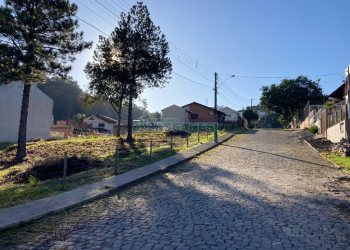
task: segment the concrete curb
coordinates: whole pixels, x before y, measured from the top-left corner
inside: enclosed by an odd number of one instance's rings
[[[204,144],[167,158],[145,166],[127,172],[120,175],[110,177],[95,183],[82,186],[78,188],[49,197],[41,199],[24,204],[8,208],[0,209],[0,231],[5,229],[22,225],[38,219],[50,214],[58,213],[69,208],[80,205],[87,202],[92,201],[111,194],[122,188],[140,181],[146,178],[165,171],[172,167],[173,167],[190,160],[199,155],[217,146],[233,137],[235,134],[229,134],[221,137],[217,144],[211,142]]]
[[[331,161],[324,156],[314,147],[308,142],[304,139],[304,142],[312,149],[318,153],[321,157],[334,166],[339,169],[343,168],[342,167]]]

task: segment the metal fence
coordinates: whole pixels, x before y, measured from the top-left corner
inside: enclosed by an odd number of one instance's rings
[[[346,119],[346,105],[342,102],[338,104],[331,108],[327,108],[327,119],[328,123],[327,126],[328,128],[336,124],[337,124]]]
[[[315,114],[323,108],[323,105],[315,104],[311,104],[314,103],[320,103],[318,102],[314,102],[310,103],[310,101],[308,101],[304,108],[302,113],[300,117],[302,119],[306,119],[309,115],[310,113],[314,112]]]

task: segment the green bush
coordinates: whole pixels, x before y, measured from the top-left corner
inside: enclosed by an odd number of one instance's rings
[[[36,177],[31,175],[28,179],[29,184],[33,187],[37,186],[39,182],[39,179]]]
[[[318,133],[319,129],[317,125],[312,125],[308,130],[310,133],[314,134]]]

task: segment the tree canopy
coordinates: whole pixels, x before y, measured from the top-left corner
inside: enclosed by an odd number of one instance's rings
[[[91,43],[83,41],[83,32],[77,32],[78,21],[75,15],[77,11],[77,5],[66,0],[43,1],[41,0],[6,0],[5,5],[0,7],[0,83],[9,83],[15,81],[24,81],[24,84],[18,137],[17,160],[22,161],[26,155],[26,132],[30,91],[32,83],[44,83],[48,75],[56,75],[65,77],[71,68],[70,63],[75,59],[74,55],[82,51],[83,49],[91,47]]]
[[[116,112],[118,117],[117,132],[117,136],[120,136],[121,114],[122,108],[128,95],[128,78],[122,66],[116,58],[118,57],[118,50],[119,52],[118,44],[115,44],[113,38],[117,34],[113,31],[111,37],[107,38],[100,36],[98,44],[94,52],[93,61],[88,63],[85,68],[85,72],[89,79],[89,87],[90,95],[92,95],[92,100],[107,100]]]
[[[298,115],[298,114],[305,106],[308,101],[315,102],[322,102],[324,96],[321,88],[318,81],[314,81],[304,76],[300,76],[294,79],[286,79],[282,80],[280,84],[273,84],[270,86],[262,86],[262,95],[260,99],[262,106],[267,109],[275,112],[280,115],[280,121],[283,126],[287,126],[294,116]]]
[[[117,119],[117,114],[109,102],[101,99],[87,104],[83,102],[83,98],[88,94],[82,90],[77,83],[77,82],[70,79],[48,78],[45,84],[39,84],[38,88],[51,98],[54,102],[53,110],[54,120],[65,120],[74,118],[78,114],[101,114],[112,118]],[[149,112],[142,107],[135,105],[133,107],[134,116],[138,118],[142,116],[145,112],[147,113]],[[123,106],[121,114],[122,120],[127,120],[127,107]]]
[[[122,13],[118,25],[113,32],[111,37],[117,51],[115,61],[119,63],[119,67],[123,72],[122,76],[128,78],[128,95],[129,93],[128,103],[129,107],[128,112],[128,133],[127,140],[132,142],[132,114],[133,100],[136,99],[145,87],[162,87],[170,77],[172,66],[169,56],[169,46],[164,34],[162,34],[160,28],[153,23],[147,8],[143,3],[139,2],[127,13]]]
[[[248,127],[251,128],[253,127],[252,121],[258,120],[259,119],[259,115],[251,109],[249,108],[247,108],[243,113],[243,118],[245,118],[246,119],[248,123]]]

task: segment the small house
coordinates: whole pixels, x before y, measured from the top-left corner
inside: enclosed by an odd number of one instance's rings
[[[100,114],[96,114],[94,115],[89,115],[84,118],[83,119],[83,124],[87,125],[91,128],[100,131],[98,132],[103,132],[112,133],[113,131],[114,126],[117,124],[117,120],[114,119]]]
[[[238,122],[239,116],[238,112],[228,107],[225,107],[220,109],[221,112],[225,113],[225,122],[234,123]]]
[[[218,110],[216,111],[218,115],[215,115],[215,109],[201,104],[196,102],[193,102],[186,105],[182,106],[189,114],[189,121],[192,122],[213,122],[224,123],[225,119],[225,113]]]
[[[162,110],[162,119],[165,120],[177,122],[189,122],[189,113],[183,108],[176,105],[172,105],[168,107],[167,107]]]

